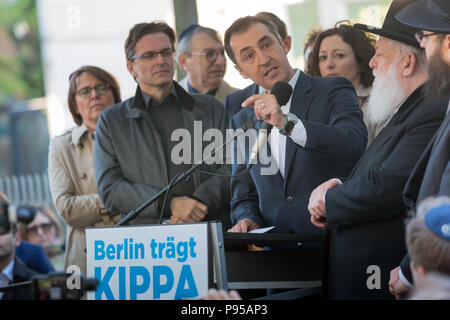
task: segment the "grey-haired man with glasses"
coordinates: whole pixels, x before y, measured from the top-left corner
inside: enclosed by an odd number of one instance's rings
[[[175,70],[175,32],[164,22],[139,23],[130,30],[125,46],[128,70],[138,84],[135,96],[112,107],[100,115],[96,131],[95,166],[99,195],[108,210],[124,215],[140,206],[170,183],[175,176],[192,167],[194,160],[202,157],[206,143],[201,142],[204,132],[210,129],[220,129],[224,137],[228,119],[222,104],[212,97],[200,94],[192,95],[185,91],[173,78]],[[181,183],[173,187],[168,194],[149,206],[129,223],[134,224],[155,224],[164,221],[172,223],[189,223],[210,220],[222,220],[227,228],[229,200],[229,179],[194,173],[189,181]],[[223,164],[216,163],[203,166],[203,170],[229,175],[230,168]],[[188,160],[173,150],[185,138],[189,140],[189,150],[182,150],[189,153]],[[174,137],[173,133],[177,130],[187,133],[188,137]],[[202,132],[195,131],[199,124]],[[195,145],[200,144],[200,151]]]
[[[180,34],[177,52],[177,61],[179,65],[188,75],[180,81],[180,85],[186,90],[191,93],[195,93],[208,94],[213,96],[223,104],[227,95],[238,90],[227,83],[223,79],[226,69],[226,61],[223,44],[217,31],[213,29],[194,24],[188,27]]]

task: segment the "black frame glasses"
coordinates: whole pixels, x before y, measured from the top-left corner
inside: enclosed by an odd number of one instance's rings
[[[427,34],[424,33],[424,31],[419,31],[415,33],[415,38],[418,42],[420,44],[424,38],[435,35],[443,34],[443,32],[435,32]]]
[[[209,62],[214,63],[221,54],[225,59],[224,51],[213,50],[211,49],[212,50],[207,50],[204,52],[191,52],[192,55],[206,56],[205,57]]]
[[[87,98],[91,97],[92,91],[93,90],[95,90],[98,95],[101,96],[105,95],[108,93],[109,89],[109,84],[99,84],[94,87],[95,88],[89,87],[84,87],[78,90],[77,93],[81,98]]]
[[[136,59],[153,60],[154,59],[159,55],[160,55],[164,58],[166,58],[173,57],[174,51],[172,48],[165,48],[159,51],[151,51],[145,52],[142,54],[133,56],[128,59],[130,61],[132,61]]]

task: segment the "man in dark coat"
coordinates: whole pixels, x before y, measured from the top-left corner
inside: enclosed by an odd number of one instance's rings
[[[31,280],[32,276],[38,274],[30,269],[29,270],[26,266],[20,259],[16,257],[15,252],[17,228],[14,224],[10,231],[0,235],[0,287],[6,287],[10,285],[26,282]],[[0,291],[0,300],[28,300],[33,299],[31,288],[31,286],[24,286],[16,289],[5,291],[6,292]]]
[[[446,110],[438,105],[428,107],[423,104],[422,86],[427,80],[422,53],[414,37],[416,29],[407,27],[397,22],[393,16],[412,0],[394,0],[381,29],[358,24],[354,26],[359,29],[379,34],[375,55],[369,63],[376,76],[368,106],[368,112],[375,122],[384,127],[356,165],[347,180],[332,179],[317,187],[311,195],[309,206],[312,224],[326,229],[323,287],[325,293],[329,299],[392,299],[388,289],[389,273],[405,253],[404,228],[405,210],[402,198],[402,192],[408,177],[420,156],[442,121]]]
[[[434,99],[436,103],[447,107],[447,114],[443,122],[433,138],[428,145],[411,174],[405,187],[404,194],[405,204],[409,210],[413,210],[425,199],[431,196],[450,196],[450,83],[449,79],[450,73],[450,2],[446,0],[432,0],[428,1],[418,1],[405,8],[396,15],[396,19],[400,22],[421,29],[416,35],[417,40],[425,51],[430,80],[427,85],[426,95]],[[402,260],[401,266],[391,271],[390,290],[398,298],[408,290],[412,280],[409,255]]]
[[[110,212],[119,212],[124,215],[132,210],[137,208],[168,185],[172,179],[206,157],[206,147],[210,145],[204,137],[208,129],[224,138],[228,119],[225,110],[218,100],[208,95],[190,95],[173,80],[174,68],[175,33],[165,22],[153,22],[136,24],[130,31],[125,46],[128,70],[138,84],[135,96],[112,107],[102,113],[98,121],[95,143],[95,168],[100,198]],[[229,179],[194,172],[189,181],[174,186],[167,194],[167,198],[161,197],[132,220],[129,224],[156,224],[169,218],[171,223],[189,223],[213,220],[222,220],[224,226],[228,225],[229,191]],[[230,173],[230,167],[221,161],[202,166],[203,170],[226,175]]]

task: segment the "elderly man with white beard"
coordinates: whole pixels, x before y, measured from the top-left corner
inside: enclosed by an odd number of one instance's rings
[[[369,64],[376,76],[369,102],[368,111],[370,115],[382,128],[379,134],[360,159],[346,180],[332,179],[318,186],[311,195],[308,207],[313,225],[325,229],[324,275],[322,281],[323,293],[330,299],[392,299],[388,285],[390,272],[406,252],[404,237],[404,221],[406,213],[402,197],[402,192],[409,175],[420,156],[445,116],[445,109],[440,105],[424,105],[423,84],[428,80],[423,54],[414,38],[416,29],[402,25],[394,19],[396,13],[414,0],[393,0],[381,29],[359,24],[354,25],[359,29],[380,35],[376,48],[376,52]]]

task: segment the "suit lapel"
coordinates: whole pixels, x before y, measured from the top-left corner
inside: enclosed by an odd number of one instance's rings
[[[304,120],[308,120],[309,116],[309,112],[313,96],[310,91],[312,87],[310,79],[307,75],[302,72],[300,72],[299,78],[295,86],[291,99],[290,113],[295,114],[299,119]],[[285,188],[297,151],[297,147],[293,141],[289,137],[286,140],[285,167]]]

